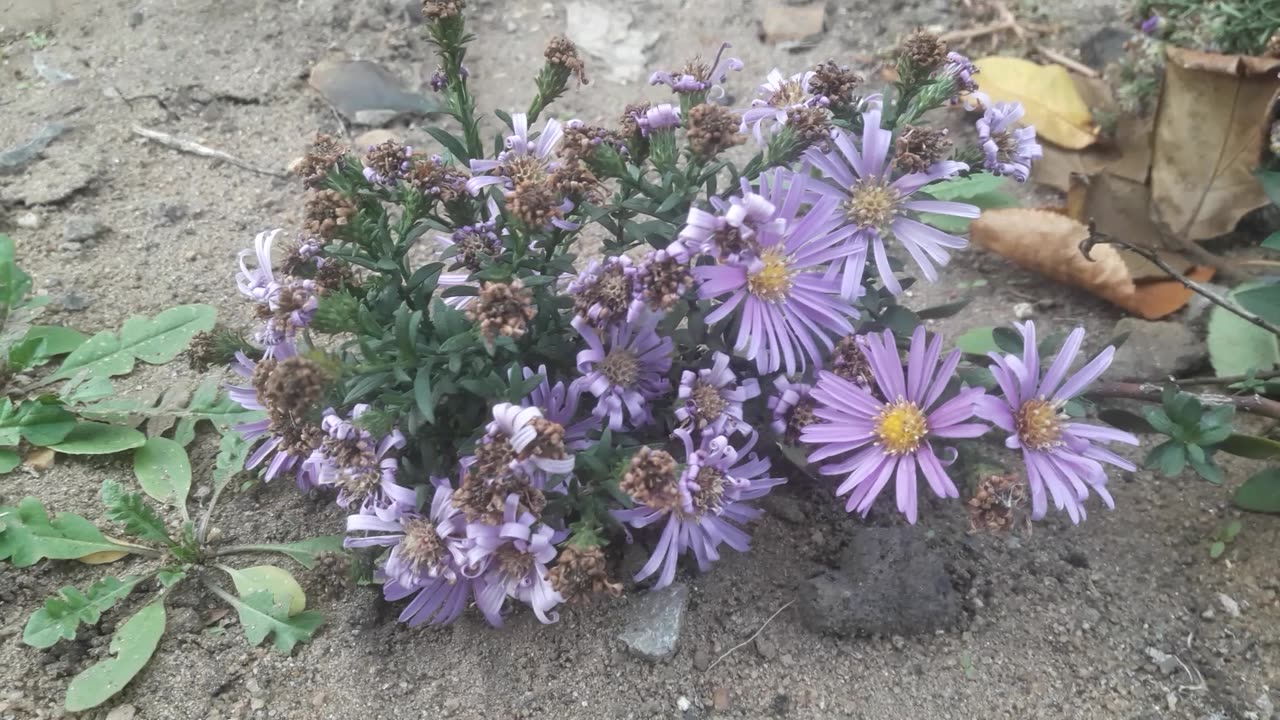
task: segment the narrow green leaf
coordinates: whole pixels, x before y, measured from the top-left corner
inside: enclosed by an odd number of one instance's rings
[[[74,587],[63,587],[58,594],[46,600],[45,605],[30,617],[24,629],[23,642],[35,648],[47,648],[52,646],[60,639],[74,639],[79,624],[95,624],[103,613],[130,593],[141,580],[142,576],[128,576],[121,580],[108,575],[92,585],[85,594]]]
[[[435,411],[431,388],[431,368],[422,366],[415,375],[413,388],[414,398],[417,407],[427,422],[435,425]]]
[[[923,309],[916,312],[917,317],[922,320],[929,319],[944,319],[955,315],[969,305],[971,301],[970,297],[955,301]]]
[[[0,234],[0,305],[6,310],[11,310],[21,306],[32,286],[31,277],[17,266],[15,245],[9,236]]]
[[[259,544],[240,546],[236,549],[248,552],[259,551],[285,554],[307,569],[313,568],[319,561],[320,556],[324,554],[346,553],[343,543],[344,535],[328,535],[285,544]]]
[[[85,422],[78,425],[59,443],[47,445],[60,453],[76,455],[89,455],[110,454],[139,447],[147,441],[144,434],[132,428],[93,422]]]
[[[1134,433],[1153,433],[1157,430],[1144,418],[1136,413],[1119,409],[1104,409],[1097,414],[1099,419],[1114,427]]]
[[[465,166],[470,159],[470,157],[462,141],[457,138],[447,131],[440,127],[434,126],[428,126],[424,129],[434,138],[456,159]]]
[[[102,485],[101,496],[107,518],[112,521],[123,525],[125,532],[138,538],[168,545],[175,544],[169,535],[164,523],[154,509],[147,504],[140,494],[125,492],[120,484],[111,480],[105,480]]]
[[[52,521],[38,498],[26,497],[15,507],[0,507],[0,560],[8,559],[16,568],[28,567],[43,559],[75,559],[105,551],[132,551],[129,547],[110,542],[89,520],[71,513],[59,513]]]
[[[163,437],[149,438],[134,454],[134,472],[143,490],[154,499],[177,506],[185,514],[185,506],[192,482],[192,468],[186,451],[180,443]]]
[[[1232,434],[1218,445],[1218,449],[1224,452],[1246,458],[1262,460],[1280,459],[1280,442],[1261,437],[1242,434]]]
[[[1233,502],[1242,509],[1255,512],[1274,513],[1280,513],[1280,468],[1268,468],[1257,473],[1248,479],[1236,492],[1233,498]]]
[[[75,677],[68,686],[65,704],[67,711],[77,712],[98,706],[124,688],[148,662],[154,652],[165,629],[166,617],[163,600],[157,600],[145,606],[118,628],[112,639],[109,649],[115,656],[95,663]]]
[[[315,611],[305,611],[291,617],[286,608],[274,603],[271,592],[259,591],[240,599],[216,587],[212,587],[213,591],[237,611],[243,631],[251,645],[259,645],[270,635],[274,635],[274,647],[283,654],[290,654],[298,642],[309,641],[317,628],[323,623],[323,617]]]

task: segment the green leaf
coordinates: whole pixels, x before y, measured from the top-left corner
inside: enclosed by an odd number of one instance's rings
[[[85,422],[78,425],[59,443],[47,445],[58,452],[75,455],[90,455],[109,454],[140,447],[146,442],[146,435],[131,428],[95,422]]]
[[[31,277],[17,266],[15,246],[11,238],[6,235],[0,234],[0,303],[5,311],[20,307],[30,290],[32,285]]]
[[[1157,432],[1150,422],[1134,412],[1118,409],[1104,409],[1098,413],[1098,418],[1110,425],[1119,429],[1135,433],[1152,433]]]
[[[1211,559],[1218,559],[1225,551],[1225,543],[1221,541],[1215,541],[1210,545],[1209,552]]]
[[[346,553],[343,543],[344,535],[328,535],[285,544],[258,544],[237,546],[237,550],[248,551],[274,552],[287,555],[307,569],[313,568],[319,561],[319,557],[324,554]]]
[[[1016,330],[1003,326],[994,328],[993,333],[994,341],[999,348],[1005,352],[1016,355],[1021,355],[1023,351],[1023,338]]]
[[[76,419],[72,414],[60,405],[36,401],[24,401],[15,407],[7,397],[0,400],[0,444],[9,445],[16,445],[20,436],[31,444],[44,447],[51,446],[65,439],[76,426]]]
[[[306,609],[305,593],[297,581],[288,571],[273,565],[262,565],[239,569],[220,564],[216,566],[227,573],[232,579],[238,594],[242,597],[247,597],[259,591],[266,591],[271,594],[273,604],[287,608],[289,616],[294,616]]]
[[[1280,442],[1261,437],[1242,434],[1232,434],[1218,445],[1218,449],[1233,455],[1252,459],[1265,460],[1280,459]]]
[[[1234,299],[1246,309],[1263,319],[1271,323],[1280,323],[1280,284],[1271,284],[1240,291],[1234,293]]]
[[[145,606],[118,628],[112,639],[109,649],[116,656],[99,661],[76,676],[68,686],[65,704],[67,711],[77,712],[98,706],[124,688],[148,662],[154,652],[165,629],[166,617],[163,600],[157,600]]]
[[[125,492],[120,484],[111,480],[105,480],[102,485],[101,494],[107,518],[112,521],[123,525],[126,533],[141,539],[171,545],[175,544],[167,532],[163,521],[152,507],[148,505],[140,494]]]
[[[1220,466],[1216,465],[1210,457],[1205,457],[1202,451],[1199,457],[1193,456],[1189,458],[1191,467],[1200,477],[1214,485],[1221,485],[1224,481],[1224,473]],[[1199,449],[1199,446],[1189,446],[1195,448]]]
[[[917,317],[922,320],[929,319],[944,319],[955,315],[969,305],[971,298],[966,298],[956,301],[923,309],[916,313]]]
[[[918,316],[912,311],[899,305],[892,305],[886,309],[881,318],[883,325],[900,337],[908,337],[921,322]]]
[[[125,321],[118,337],[112,332],[98,333],[71,353],[52,377],[56,379],[69,378],[81,369],[88,369],[91,376],[108,377],[131,372],[135,359],[152,364],[161,364],[171,361],[186,347],[197,332],[212,330],[217,311],[210,305],[193,304],[174,307],[164,311],[153,318],[134,316]]]
[[[1256,473],[1238,488],[1233,498],[1233,502],[1242,509],[1255,512],[1274,513],[1280,513],[1280,468],[1269,468]]]
[[[1256,175],[1265,193],[1273,204],[1280,205],[1280,172],[1274,171],[1258,170]]]
[[[15,450],[7,448],[0,448],[0,474],[4,474],[12,471],[21,464],[22,459]]]
[[[1261,244],[1262,247],[1272,250],[1280,250],[1280,231],[1277,231],[1268,236]]]
[[[1222,308],[1214,306],[1209,316],[1207,341],[1211,363],[1217,375],[1243,375],[1251,371],[1268,370],[1280,363],[1280,347],[1276,336]],[[1233,295],[1260,286],[1257,282],[1243,285]]]
[[[1186,454],[1184,446],[1177,441],[1171,440],[1157,446],[1151,450],[1144,463],[1147,468],[1159,470],[1165,477],[1173,477],[1181,473],[1185,467],[1186,461]]]
[[[424,129],[434,138],[457,160],[465,166],[471,160],[463,142],[442,128],[435,126],[428,126]]]
[[[956,234],[967,233],[974,218],[961,217],[931,213],[920,213],[920,221],[945,232]],[[1009,193],[1001,191],[995,191],[980,194],[967,198],[961,201],[976,206],[982,210],[1015,207],[1021,203],[1017,197]]]
[[[142,576],[128,576],[121,580],[110,575],[94,583],[85,594],[71,586],[63,587],[57,595],[46,600],[44,607],[30,617],[24,629],[23,642],[35,648],[47,648],[52,646],[60,639],[74,640],[79,624],[95,624],[103,613],[130,593],[141,580]]]
[[[185,578],[186,572],[176,569],[163,569],[157,572],[157,579],[163,587],[170,588]]]
[[[976,172],[965,177],[933,183],[924,187],[923,191],[935,199],[962,202],[972,202],[972,199],[998,190],[1009,184],[1007,178],[986,172]]]
[[[994,338],[994,328],[990,327],[972,328],[955,339],[955,346],[963,352],[968,354],[985,356],[989,353],[996,352],[1000,350]]]
[[[73,329],[60,326],[33,326],[26,333],[27,339],[38,338],[43,339],[45,344],[39,356],[44,359],[51,358],[69,353],[75,350],[87,340],[87,336]]]
[[[242,436],[239,432],[232,430],[222,436],[219,447],[219,452],[215,460],[215,465],[212,475],[213,489],[216,494],[228,484],[233,477],[245,469],[245,464],[253,445]]]
[[[176,441],[161,437],[149,438],[134,454],[134,472],[143,490],[155,500],[175,505],[186,515],[185,506],[192,482],[192,469],[186,450]]]
[[[10,372],[17,373],[35,366],[44,348],[44,340],[40,338],[25,337],[20,341],[8,349],[7,368]]]
[[[431,368],[422,366],[415,375],[413,390],[416,406],[428,423],[435,424],[435,411],[431,388]]]
[[[105,551],[119,551],[132,552],[131,548],[111,542],[90,522],[84,518],[70,513],[59,513],[52,521],[40,501],[32,497],[26,497],[15,507],[0,507],[0,560],[8,559],[16,568],[28,567],[43,559],[75,559]]]
[[[1222,539],[1227,542],[1233,542],[1243,528],[1242,522],[1238,520],[1233,520],[1224,528],[1221,534]]]
[[[317,628],[323,623],[323,617],[315,611],[305,611],[293,616],[288,615],[287,608],[275,603],[272,594],[265,590],[256,592],[242,599],[235,597],[214,586],[213,591],[236,610],[246,637],[252,645],[257,645],[274,633],[274,647],[283,654],[290,654],[298,642],[309,641]]]

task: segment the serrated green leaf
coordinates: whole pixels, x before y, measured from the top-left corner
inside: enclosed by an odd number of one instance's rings
[[[1211,363],[1217,376],[1243,375],[1251,371],[1261,371],[1270,369],[1280,363],[1280,348],[1276,336],[1224,309],[1214,306],[1209,315],[1207,340]],[[1237,293],[1261,286],[1258,282],[1243,285],[1231,294],[1234,299]]]
[[[1218,449],[1233,455],[1252,459],[1265,460],[1280,459],[1280,442],[1261,437],[1242,434],[1232,434],[1218,445]]]
[[[4,524],[0,532],[0,560],[8,559],[16,568],[28,567],[43,559],[75,559],[106,551],[118,551],[133,552],[130,547],[111,542],[89,521],[82,517],[69,513],[60,513],[51,520],[39,499],[26,496],[16,508],[0,506],[0,523]]]
[[[20,465],[22,460],[15,450],[7,448],[0,448],[0,474],[4,474],[10,472]]]
[[[110,454],[140,447],[147,441],[144,434],[131,428],[95,422],[79,423],[61,442],[47,446],[58,452],[75,455],[89,455]]]
[[[143,490],[154,499],[177,506],[186,515],[185,503],[191,487],[192,475],[190,460],[184,447],[176,441],[161,437],[149,438],[134,454],[134,472]]]
[[[1233,498],[1233,502],[1242,509],[1255,512],[1274,513],[1280,513],[1280,468],[1269,468],[1261,471],[1252,476],[1238,488]]]
[[[87,340],[88,336],[73,329],[60,326],[33,326],[27,330],[26,338],[40,338],[44,340],[44,345],[39,357],[46,359],[72,352]]]
[[[95,624],[103,613],[130,593],[142,579],[142,576],[128,576],[121,580],[108,575],[95,583],[84,593],[71,586],[63,587],[58,594],[46,600],[44,607],[30,617],[24,629],[23,642],[35,648],[47,648],[52,646],[60,639],[74,639],[79,624]]]
[[[212,306],[196,304],[179,306],[165,310],[153,318],[134,316],[125,321],[118,337],[110,332],[99,333],[88,340],[69,355],[52,378],[57,379],[69,378],[82,369],[97,377],[108,377],[131,372],[135,359],[152,364],[162,364],[170,361],[186,348],[193,336],[198,332],[212,330],[217,312]]]
[[[118,628],[113,636],[109,649],[116,656],[99,661],[76,676],[68,686],[65,704],[67,710],[77,712],[98,706],[124,688],[145,666],[153,654],[165,629],[166,617],[163,600],[157,600],[145,606]]]
[[[306,594],[297,581],[288,571],[273,565],[263,565],[240,569],[219,564],[217,567],[227,573],[232,579],[238,594],[242,597],[247,597],[259,591],[266,591],[270,593],[275,605],[287,608],[289,616],[294,616],[306,609]]]
[[[233,430],[224,434],[221,438],[212,476],[213,489],[215,493],[220,492],[230,481],[237,474],[245,469],[245,464],[253,444],[245,439],[239,432]]]
[[[111,480],[105,480],[102,485],[101,496],[107,518],[111,521],[123,525],[126,533],[139,538],[168,545],[175,545],[168,532],[163,521],[152,507],[148,505],[140,494],[126,492],[120,484]]]
[[[305,611],[291,617],[287,614],[287,608],[274,603],[272,593],[262,590],[241,599],[213,586],[213,591],[237,611],[243,631],[251,645],[260,645],[269,635],[274,635],[274,647],[283,654],[290,654],[298,642],[309,641],[317,628],[323,623],[323,617],[315,611]]]
[[[238,550],[249,552],[255,551],[280,553],[289,556],[305,568],[311,569],[319,562],[320,555],[346,552],[343,535],[328,535],[290,543],[278,544],[258,544],[237,546]]]
[[[47,447],[64,440],[76,426],[75,417],[60,405],[34,401],[24,401],[16,406],[6,397],[0,400],[0,445],[17,445],[20,437],[37,446]]]

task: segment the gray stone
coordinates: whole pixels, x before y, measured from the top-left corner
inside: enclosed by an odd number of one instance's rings
[[[800,5],[782,0],[761,0],[758,6],[762,39],[769,44],[799,43],[811,40],[823,33],[826,25],[826,2],[817,2]]]
[[[1241,609],[1237,601],[1225,593],[1218,593],[1216,597],[1220,606],[1230,616],[1234,618],[1241,616]]]
[[[384,123],[401,116],[418,116],[441,112],[437,101],[420,94],[404,90],[398,77],[381,65],[367,60],[347,61],[326,60],[317,64],[311,71],[309,82],[337,112],[350,120],[364,124]]]
[[[1156,666],[1160,673],[1166,676],[1172,675],[1182,667],[1180,661],[1174,656],[1166,653],[1154,647],[1148,647],[1145,652]]]
[[[647,76],[649,50],[655,45],[662,33],[641,29],[630,11],[623,7],[612,7],[599,3],[576,0],[566,4],[566,35],[582,51],[604,62],[608,80],[624,84],[642,82]]]
[[[0,174],[11,174],[16,173],[38,157],[52,140],[64,133],[69,127],[64,124],[55,122],[44,125],[27,141],[18,145],[7,148],[0,152]]]
[[[33,212],[27,212],[18,216],[15,222],[17,226],[26,229],[35,229],[41,227],[42,221],[40,216]]]
[[[65,218],[63,230],[63,242],[81,244],[85,243],[97,237],[109,229],[95,217],[86,215],[72,215]]]
[[[1125,45],[1134,34],[1130,29],[1114,27],[1105,27],[1094,33],[1080,45],[1081,58],[1085,64],[1101,72],[1108,65],[1124,56],[1126,52]]]
[[[107,715],[105,720],[134,720],[137,712],[136,707],[130,704],[125,704],[113,708]]]
[[[1106,376],[1112,378],[1138,378],[1155,381],[1172,376],[1183,376],[1203,365],[1207,357],[1207,349],[1202,339],[1183,324],[1175,322],[1154,322],[1131,318],[1124,318],[1115,325],[1112,337],[1128,333],[1128,337],[1118,349]]]
[[[767,660],[777,657],[778,653],[778,649],[776,643],[763,634],[756,637],[754,644],[757,652],[761,657]]]
[[[89,299],[74,291],[66,294],[59,302],[60,307],[65,311],[76,312],[87,309],[91,303]]]
[[[678,583],[661,590],[652,591],[640,597],[629,609],[629,620],[624,629],[618,636],[630,653],[639,658],[655,663],[666,661],[674,655],[678,647],[688,596],[688,589],[685,585]]]
[[[841,635],[874,634],[909,636],[954,627],[962,616],[961,598],[954,588],[940,556],[928,547],[918,529],[906,527],[881,528],[869,527],[860,530],[844,553],[840,567],[804,582],[800,585],[798,608],[802,619],[811,630]]]
[[[157,219],[167,224],[171,224],[176,223],[186,218],[189,212],[188,206],[182,203],[176,203],[162,202],[155,206],[154,212]]]

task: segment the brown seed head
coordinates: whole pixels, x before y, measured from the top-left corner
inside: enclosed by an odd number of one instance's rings
[[[294,169],[295,173],[303,179],[305,185],[310,188],[318,189],[323,187],[328,173],[337,165],[348,152],[349,148],[328,135],[317,134],[312,147]]]
[[[741,125],[741,117],[736,113],[718,104],[704,103],[693,108],[689,111],[686,136],[692,153],[698,158],[705,161],[714,157],[726,149],[742,143],[745,138],[737,132]]]
[[[831,138],[832,125],[830,112],[822,107],[803,106],[789,108],[786,112],[786,124],[805,147],[825,143]]]
[[[555,220],[563,217],[562,205],[563,199],[549,183],[528,181],[517,183],[514,190],[506,195],[506,208],[509,213],[520,220],[527,228],[534,229],[546,228]]]
[[[415,156],[404,178],[408,184],[429,198],[436,199],[445,203],[452,203],[464,194],[467,175],[451,164],[439,161],[430,157]]]
[[[557,558],[557,564],[548,571],[548,579],[555,591],[559,593],[566,602],[575,605],[584,605],[598,595],[621,596],[622,584],[610,581],[607,570],[607,564],[603,553],[599,547],[580,548],[571,544],[561,550]]]
[[[870,387],[873,383],[873,377],[870,366],[857,336],[850,335],[842,338],[837,344],[832,356],[832,372],[842,378],[859,385]]]
[[[666,254],[644,261],[638,272],[637,280],[641,297],[649,309],[665,312],[671,310],[692,284],[693,280],[689,265],[678,261],[675,257]]]
[[[625,317],[634,293],[634,278],[626,272],[626,267],[618,262],[607,263],[596,279],[573,296],[575,313],[588,324],[597,329],[601,329],[618,320]]]
[[[653,449],[647,446],[641,448],[631,459],[627,470],[622,477],[619,486],[621,490],[634,498],[637,502],[657,510],[669,509],[677,506],[679,502],[677,467],[675,459],[666,451]]]
[[[331,380],[330,376],[316,363],[300,354],[279,362],[267,360],[260,362],[255,369],[254,382],[258,391],[259,399],[271,415],[297,419],[303,418],[316,408]]]
[[[476,302],[467,307],[467,318],[478,324],[483,335],[491,341],[499,336],[518,338],[524,335],[528,322],[537,315],[537,308],[533,303],[531,290],[524,288],[523,283],[518,279],[508,283],[485,283]]]
[[[1013,528],[1027,506],[1027,484],[1024,478],[1018,475],[988,475],[982,478],[972,498],[966,502],[970,516],[970,532],[980,532],[1005,533]]]
[[[585,72],[585,64],[578,52],[576,46],[566,36],[556,36],[550,40],[543,55],[549,64],[564,68],[571,72],[580,85],[590,84]]]
[[[348,224],[358,211],[355,204],[341,193],[334,190],[319,190],[310,195],[304,209],[304,229],[308,236],[329,239],[335,238],[341,229]]]
[[[643,116],[651,107],[650,103],[627,104],[619,121],[620,133],[623,139],[629,142],[642,142],[644,138],[637,118]]]
[[[814,75],[810,81],[810,90],[813,95],[827,98],[829,102],[828,106],[833,110],[839,110],[847,108],[853,104],[857,85],[863,80],[848,67],[829,60],[814,67]]]
[[[934,129],[905,125],[895,143],[896,157],[894,165],[908,173],[925,172],[934,164],[940,161],[950,153],[953,143],[949,138],[947,129]]]
[[[931,73],[942,67],[946,61],[947,51],[947,45],[934,34],[917,28],[903,41],[903,55],[917,68],[925,74]]]
[[[431,21],[438,21],[459,16],[466,5],[466,0],[423,0],[423,14],[426,20]]]

